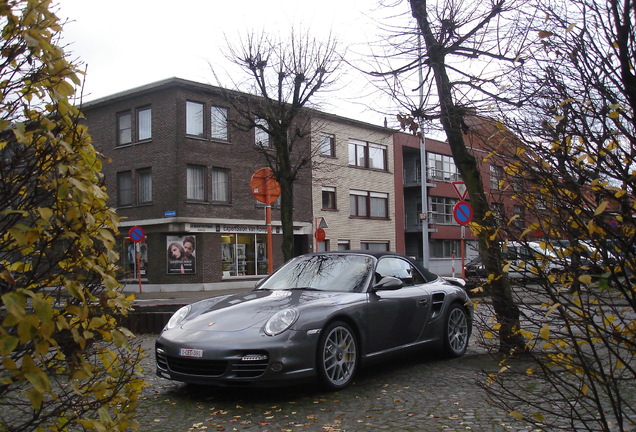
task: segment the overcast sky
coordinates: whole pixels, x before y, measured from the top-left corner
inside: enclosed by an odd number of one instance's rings
[[[77,58],[87,66],[83,99],[90,100],[167,78],[178,77],[216,85],[208,63],[220,70],[227,69],[229,63],[221,54],[221,49],[226,46],[225,37],[234,38],[250,30],[262,30],[285,37],[292,24],[295,28],[310,29],[317,38],[324,38],[330,31],[338,38],[343,47],[350,46],[352,51],[360,51],[367,40],[377,40],[379,33],[376,21],[387,15],[386,9],[378,9],[378,0],[243,0],[229,1],[207,0],[110,0],[106,2],[94,0],[59,0],[58,15],[62,21],[68,19],[63,32],[64,41],[72,59]],[[362,92],[367,93],[371,90],[360,90],[365,79],[349,75],[339,91],[329,95],[329,103],[320,109],[379,125],[383,117],[358,103]],[[378,101],[367,99],[372,105]]]

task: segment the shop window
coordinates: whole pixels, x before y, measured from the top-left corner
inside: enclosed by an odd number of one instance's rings
[[[245,276],[264,275],[268,275],[267,246],[267,236],[259,234],[227,234],[221,236],[221,257],[223,278]]]
[[[137,280],[140,275],[143,279],[147,277],[148,255],[146,240],[144,239],[137,243],[132,242],[129,237],[123,238],[122,251],[120,258],[120,271],[123,273],[119,276],[123,279],[132,279]],[[138,260],[137,258],[137,254],[139,254]]]

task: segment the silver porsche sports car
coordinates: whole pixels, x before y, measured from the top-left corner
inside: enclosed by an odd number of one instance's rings
[[[340,389],[350,384],[361,364],[388,356],[402,350],[428,346],[449,357],[462,356],[466,351],[472,327],[472,311],[468,297],[459,280],[447,280],[429,272],[405,256],[389,252],[348,251],[307,254],[291,260],[248,292],[211,298],[183,307],[172,316],[156,342],[157,375],[169,379],[189,383],[219,385],[278,385],[288,382],[317,379],[329,389]]]

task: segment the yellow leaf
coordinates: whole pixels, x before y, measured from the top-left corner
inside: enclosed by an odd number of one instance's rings
[[[588,284],[588,285],[592,283],[592,277],[589,275],[582,275],[578,277],[579,282],[580,282],[584,284]]]
[[[5,356],[11,353],[17,347],[18,343],[18,338],[8,335],[4,334],[0,336],[0,355]]]
[[[547,340],[549,339],[550,335],[550,330],[549,325],[545,324],[544,324],[540,330],[539,333],[539,335],[542,339]]]
[[[519,420],[521,420],[525,417],[520,412],[516,411],[512,411],[508,414],[511,416]]]

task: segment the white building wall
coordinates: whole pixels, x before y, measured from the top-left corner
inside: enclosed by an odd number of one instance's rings
[[[323,217],[328,226],[325,230],[330,250],[338,250],[338,240],[349,240],[351,249],[361,249],[361,242],[388,242],[390,250],[395,250],[396,241],[395,234],[395,220],[392,130],[338,118],[316,119],[312,124],[312,137],[316,149],[319,145],[321,132],[335,135],[335,157],[325,157],[317,153],[313,159],[312,171],[313,179],[312,194],[314,219]],[[350,217],[350,190],[361,190],[388,194],[388,220],[380,220]],[[352,167],[348,164],[348,145],[350,139],[385,145],[387,153],[387,171],[382,171]],[[322,210],[322,186],[336,188],[337,211]]]

